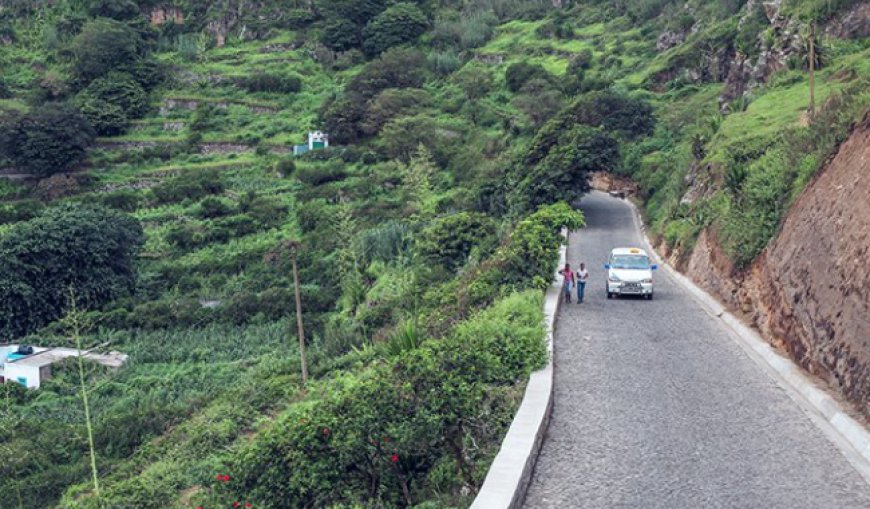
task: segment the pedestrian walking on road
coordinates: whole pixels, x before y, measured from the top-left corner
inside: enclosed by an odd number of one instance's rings
[[[575,281],[577,286],[577,300],[578,304],[583,302],[584,298],[585,291],[585,287],[588,280],[589,276],[588,272],[585,267],[585,263],[581,262],[579,268],[576,273],[575,277]]]
[[[570,303],[571,301],[571,295],[573,286],[575,282],[575,275],[573,270],[571,269],[570,264],[566,263],[564,268],[558,272],[563,276],[563,290],[565,302]]]

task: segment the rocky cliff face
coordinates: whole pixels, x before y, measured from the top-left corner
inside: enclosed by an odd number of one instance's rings
[[[707,40],[693,40],[689,37],[699,31],[702,21],[684,31],[664,31],[657,39],[657,50],[664,51],[685,44],[693,44],[692,57],[682,55],[674,59],[669,66],[653,79],[655,86],[677,78],[699,83],[725,81],[725,86],[720,97],[720,109],[726,113],[731,103],[767,82],[774,73],[788,66],[790,59],[805,59],[807,51],[806,36],[807,27],[805,23],[787,16],[783,11],[783,0],[762,1],[749,0],[744,7],[744,14],[738,25],[738,30],[747,23],[751,23],[759,8],[763,13],[763,26],[769,26],[769,35],[763,30],[757,30],[758,36],[750,48],[738,48],[729,41],[713,37]],[[818,29],[818,35],[845,39],[856,39],[870,36],[870,0],[858,4],[834,17]]]
[[[870,246],[870,113],[792,206],[783,223],[781,232],[748,270],[738,273],[723,254],[711,232],[702,233],[691,256],[680,267],[696,282],[717,295],[732,309],[739,312],[758,327],[766,338],[810,372],[826,380],[846,397],[865,416],[870,418]]]

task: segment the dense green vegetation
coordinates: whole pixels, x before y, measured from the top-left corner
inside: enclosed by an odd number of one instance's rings
[[[865,40],[818,37],[817,115],[803,117],[809,102],[805,49],[790,54],[787,64],[735,98],[711,61],[724,62],[784,45],[764,13],[739,1],[585,0],[554,7],[550,0],[235,2],[63,0],[55,2],[4,1],[0,20],[0,168],[35,175],[29,182],[0,180],[0,305],[0,335],[42,345],[65,345],[70,287],[84,307],[85,345],[129,353],[129,362],[117,372],[90,366],[87,379],[100,483],[99,497],[92,483],[78,376],[73,365],[61,365],[38,392],[4,384],[0,398],[0,456],[0,504],[23,508],[230,507],[235,501],[261,507],[463,507],[473,498],[515,409],[526,375],[545,360],[539,290],[550,283],[562,227],[581,228],[583,217],[567,205],[588,190],[588,173],[609,170],[639,182],[648,220],[667,245],[687,252],[702,229],[710,228],[737,264],[748,264],[775,234],[784,211],[870,103],[870,48]],[[805,22],[827,23],[854,1],[793,0],[782,7],[806,40]],[[311,379],[302,385],[288,240],[296,242]],[[293,158],[288,150],[316,128],[329,133],[331,148]],[[665,30],[681,34],[685,41],[656,50],[656,40]],[[709,184],[691,200],[687,178]]]

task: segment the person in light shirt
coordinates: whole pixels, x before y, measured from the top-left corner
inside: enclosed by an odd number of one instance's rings
[[[577,303],[579,304],[583,302],[586,282],[588,281],[589,274],[585,267],[585,263],[581,262],[579,268],[576,272],[575,280],[577,288]]]

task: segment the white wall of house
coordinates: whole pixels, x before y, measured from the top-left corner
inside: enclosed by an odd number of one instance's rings
[[[16,363],[6,363],[4,367],[4,376],[7,382],[15,382],[20,383],[28,388],[40,388],[41,379],[40,366],[17,365]]]

